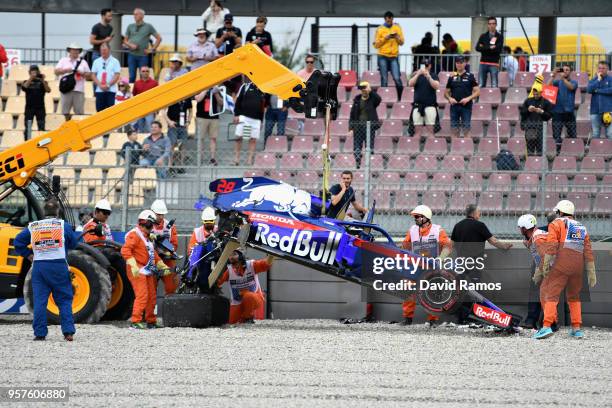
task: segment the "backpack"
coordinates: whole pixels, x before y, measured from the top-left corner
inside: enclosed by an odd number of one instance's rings
[[[513,155],[510,151],[505,149],[501,149],[495,159],[498,170],[519,170],[519,167]]]
[[[65,94],[70,92],[75,89],[76,84],[76,80],[75,75],[80,64],[83,59],[79,59],[72,73],[66,75],[59,80],[59,89],[61,93]]]

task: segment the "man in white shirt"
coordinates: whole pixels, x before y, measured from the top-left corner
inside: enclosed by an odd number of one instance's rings
[[[60,102],[62,114],[65,116],[66,120],[70,120],[71,117],[70,110],[73,109],[75,114],[80,115],[84,114],[84,104],[85,100],[84,93],[84,87],[85,79],[89,76],[90,70],[88,63],[80,55],[83,49],[75,43],[71,43],[67,48],[69,55],[59,60],[54,71],[57,76],[60,76],[60,81],[65,77],[74,73],[75,85],[73,89],[67,92],[62,93]]]
[[[101,56],[94,61],[92,65],[92,78],[95,85],[96,109],[97,113],[115,104],[115,96],[117,92],[117,82],[119,81],[121,69],[119,61],[110,54],[110,49],[107,43],[102,43],[100,47]]]

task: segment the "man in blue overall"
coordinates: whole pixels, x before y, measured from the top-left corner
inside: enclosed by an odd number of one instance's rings
[[[30,223],[27,228],[21,231],[15,239],[15,249],[19,255],[32,261],[32,283],[34,307],[34,313],[33,324],[35,341],[45,340],[48,332],[47,325],[47,305],[49,296],[51,293],[59,309],[62,332],[66,341],[72,341],[75,329],[72,311],[73,291],[66,257],[68,251],[75,248],[77,244],[77,240],[73,232],[73,227],[59,218],[59,203],[53,199],[46,202],[44,206],[44,219]],[[27,247],[31,244],[31,248]]]

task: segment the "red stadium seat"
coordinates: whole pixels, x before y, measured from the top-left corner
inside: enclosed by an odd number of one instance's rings
[[[441,163],[441,168],[447,172],[455,172],[457,173],[465,171],[465,161],[463,156],[450,154],[444,157]]]
[[[575,192],[583,192],[596,193],[598,189],[597,188],[597,177],[593,174],[579,174],[575,176],[571,190]]]
[[[290,172],[289,171],[277,170],[271,170],[270,173],[270,178],[274,179],[275,180],[282,181],[289,184],[292,184],[292,176]]]
[[[243,173],[244,178],[245,177],[249,177],[247,178],[255,177],[264,176],[264,171],[259,170],[248,170]]]
[[[451,194],[451,196],[449,201],[450,205],[449,206],[449,210],[455,213],[462,213],[466,210],[467,205],[476,203],[476,197],[473,192],[457,191]]]
[[[270,136],[266,142],[265,150],[268,152],[273,152],[282,153],[287,152],[288,148],[287,136]]]
[[[361,90],[360,90],[356,87],[355,87],[351,89],[349,95],[348,100],[351,104],[353,102],[355,98],[361,95]]]
[[[392,104],[396,102],[397,102],[397,92],[395,87],[380,87],[377,91],[378,94],[381,98],[381,104]]]
[[[353,154],[337,154],[333,161],[332,167],[336,169],[352,169],[356,168],[356,164],[355,159]]]
[[[408,103],[412,104],[414,100],[414,87],[408,87],[406,90],[405,88],[402,94],[401,102]]]
[[[569,184],[567,176],[563,174],[547,174],[545,178],[545,191],[558,192],[565,192],[569,191]]]
[[[387,171],[380,174],[375,184],[377,188],[381,189],[392,190],[399,190],[401,182],[400,177],[400,172],[391,172]]]
[[[590,123],[590,103],[584,103],[579,106],[576,117],[576,121],[579,122],[586,122]]]
[[[440,71],[438,74],[439,81],[440,83],[440,89],[445,89],[448,81],[448,79],[452,74],[452,72],[446,71]]]
[[[303,169],[303,161],[301,153],[287,153],[282,155],[279,168],[282,169],[288,169],[299,170]]]
[[[288,118],[286,122],[285,128],[286,130],[286,134],[294,135],[299,133],[300,126],[300,122],[298,119],[294,118]]]
[[[546,83],[551,79],[552,75],[553,74],[549,71],[544,71],[542,72],[543,78],[543,82]]]
[[[391,191],[385,190],[376,190],[371,192],[370,199],[373,203],[374,199],[376,202],[376,210],[389,210],[391,207]]]
[[[487,156],[473,156],[468,165],[468,170],[479,171],[490,171],[492,168],[492,162],[491,157]]]
[[[443,192],[429,191],[423,194],[422,201],[423,204],[429,206],[433,212],[442,212],[446,210],[447,204],[447,197]]]
[[[481,194],[478,206],[481,211],[489,213],[492,212],[498,212],[502,210],[502,194],[499,192],[488,192]]]
[[[439,106],[444,107],[448,102],[445,97],[445,89],[441,87],[440,89],[436,90],[436,101]]]
[[[446,154],[448,150],[448,148],[446,140],[439,138],[427,138],[423,149],[423,153],[433,155],[442,156]]]
[[[590,212],[591,208],[591,201],[589,197],[589,193],[579,192],[571,192],[573,193],[568,193],[566,198],[574,203],[576,211],[585,215]]]
[[[531,72],[517,72],[514,81],[513,86],[516,87],[531,88],[535,80],[535,73]]]
[[[353,173],[353,178],[352,185],[358,187],[363,188],[365,184],[365,173],[361,171],[356,171],[354,172]],[[370,177],[370,181],[372,180]]]
[[[483,138],[478,145],[477,154],[480,155],[488,155],[494,158],[498,154],[499,150],[499,145],[496,139],[490,138]],[[452,152],[452,146],[451,149]]]
[[[339,73],[341,78],[338,86],[344,88],[352,88],[356,86],[357,84],[357,74],[355,71],[351,70],[339,70],[338,73]]]
[[[387,120],[383,122],[380,131],[380,135],[396,137],[402,136],[403,132],[403,125],[401,121],[397,120]]]
[[[381,81],[380,76],[380,72],[378,71],[364,71],[361,76],[361,80],[369,82],[369,83],[372,88],[376,88],[380,87]]]
[[[508,139],[506,145],[506,149],[512,152],[514,156],[518,159],[518,158],[526,155],[526,140],[521,137],[513,137]],[[541,167],[541,162],[540,165]]]
[[[503,104],[510,105],[522,105],[527,97],[528,94],[525,88],[513,88],[515,87],[507,89],[506,96]]]
[[[599,174],[604,174],[606,171],[606,164],[603,157],[599,156],[593,156],[589,155],[584,157],[582,161],[581,170],[582,171]]]
[[[612,193],[598,193],[595,199],[593,207],[593,212],[597,214],[603,214],[609,216],[612,212]]]
[[[372,154],[370,157],[370,169],[374,171],[379,171],[384,169],[384,159],[382,154]]]
[[[387,117],[387,107],[385,103],[381,103],[376,109],[379,120],[384,121]]]
[[[340,107],[337,118],[339,120],[348,120],[350,117],[350,113],[352,106],[352,102],[344,102]]]
[[[414,158],[420,151],[420,141],[415,137],[407,137],[401,136],[399,140],[397,148],[397,153],[402,154],[409,154]]]
[[[412,109],[412,105],[407,103],[401,102],[397,102],[393,105],[390,116],[390,119],[395,120],[402,120],[409,121]]]
[[[320,137],[324,134],[324,122],[320,119],[305,119],[304,123],[304,127],[303,134],[306,135],[310,135]]]
[[[484,121],[478,120],[472,120],[471,122],[470,137],[477,140],[483,137],[484,135]]]
[[[589,81],[589,77],[587,72],[572,71],[570,74],[570,78],[577,81],[578,83],[579,88],[585,89],[587,86]]]
[[[330,128],[330,134],[333,135],[341,136],[345,137],[348,133],[349,129],[348,128],[348,121],[346,120],[338,120],[334,121],[331,121]]]
[[[418,172],[411,172],[406,174],[404,181],[404,190],[416,191],[420,192],[426,190],[428,185],[428,178],[427,174]]]
[[[608,192],[612,192],[612,174],[607,174],[606,176],[605,174],[602,180],[601,191]]]
[[[481,104],[489,104],[495,107],[501,104],[501,92],[500,88],[480,88],[480,95],[478,101]]]
[[[487,191],[509,191],[511,187],[511,175],[508,173],[495,173],[490,176],[488,181],[489,181],[488,187]]]
[[[456,182],[453,176],[447,173],[436,173],[433,175],[433,179],[430,185],[430,190],[435,191],[442,191],[449,192],[454,190],[456,186]]]
[[[574,156],[575,157],[582,158],[585,153],[585,148],[584,143],[582,139],[572,139],[564,138],[562,142],[560,153],[560,155]]]
[[[341,141],[339,136],[332,135],[331,137],[330,135],[329,152],[332,153],[339,153],[342,151],[341,148]],[[322,144],[322,139],[321,142]]]
[[[552,210],[561,198],[559,193],[553,192],[547,192],[543,194],[541,193],[536,193],[535,204],[535,208],[539,209],[544,212]],[[542,206],[542,198],[544,200],[543,209]]]
[[[471,157],[474,152],[474,144],[472,138],[451,138],[451,144],[450,153],[454,155],[462,155],[467,158]]]
[[[517,178],[515,191],[520,192],[538,192],[540,185],[540,180],[538,174],[524,173],[520,173]]]
[[[478,103],[475,103],[472,108],[472,120],[477,120],[492,121],[492,110],[491,105]]]
[[[511,212],[518,213],[527,212],[531,210],[531,197],[529,193],[520,192],[508,193],[508,199],[506,209]]]
[[[377,153],[384,153],[389,154],[393,153],[393,140],[390,138],[383,137],[385,138],[375,138],[374,143],[374,151]]]
[[[405,171],[410,168],[410,156],[401,154],[395,154],[397,155],[392,155],[389,159],[387,167],[390,170],[400,170]]]
[[[525,162],[524,169],[526,171],[531,171],[540,172],[544,170],[547,165],[547,160],[544,158],[540,156],[528,156]]]
[[[578,88],[575,93],[574,104],[576,109],[582,102],[582,91]]]
[[[422,154],[417,156],[415,160],[414,169],[416,171],[428,171],[437,170],[438,166],[436,156],[432,155]]]
[[[608,139],[591,139],[589,146],[589,156],[602,156],[606,159],[612,158],[612,140]]]
[[[312,153],[307,156],[307,164],[306,168],[310,170],[314,170],[318,172],[323,170],[323,159],[321,154],[317,153]]]
[[[519,111],[517,105],[510,105],[504,104],[500,105],[497,111],[497,119],[501,121],[508,121],[515,124],[519,119]]]
[[[487,138],[497,138],[499,135],[500,141],[507,140],[511,135],[511,122],[505,121],[494,120],[494,121],[489,122],[487,133]]]
[[[571,156],[567,157],[563,156],[559,156],[554,159],[552,169],[554,171],[571,172],[575,172],[577,168],[576,158]]]
[[[344,86],[339,85],[337,89],[337,96],[338,100],[340,103],[344,103],[346,101],[348,93],[347,92],[347,88],[343,87]]]
[[[509,76],[507,71],[503,71],[498,73],[498,85],[501,90],[505,90],[508,89],[509,85]]]
[[[483,182],[482,173],[465,173],[461,175],[461,181],[459,191],[471,191],[478,192],[482,191],[484,186]]]
[[[396,210],[411,210],[418,205],[418,196],[415,192],[411,191],[401,191],[396,193],[395,202],[394,206]]]
[[[296,185],[307,190],[315,189],[321,184],[321,180],[317,172],[313,171],[298,171],[295,178]]]
[[[296,136],[293,140],[291,148],[291,152],[298,153],[309,153],[313,151],[314,147],[314,141],[312,136]]]
[[[270,169],[276,169],[276,158],[275,154],[271,153],[262,152],[258,152],[255,156],[253,167],[257,168]]]

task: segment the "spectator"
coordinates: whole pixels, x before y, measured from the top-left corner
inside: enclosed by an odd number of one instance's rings
[[[252,43],[256,44],[269,56],[273,56],[273,48],[272,37],[270,33],[265,30],[267,22],[267,17],[261,16],[257,18],[255,27],[250,30],[247,34],[246,39],[246,43]]]
[[[552,108],[552,117],[553,137],[556,143],[557,155],[560,151],[562,142],[561,136],[564,125],[566,129],[566,136],[569,138],[576,138],[576,119],[574,114],[575,94],[578,87],[578,83],[570,78],[571,68],[568,64],[563,64],[561,68],[556,68],[553,76],[549,79],[548,84],[552,83],[552,85],[558,88],[558,93],[556,103]]]
[[[456,72],[448,80],[445,93],[445,97],[451,105],[450,112],[451,128],[453,136],[458,137],[461,129],[464,129],[464,137],[470,137],[471,119],[473,100],[479,96],[480,92],[478,85],[473,74],[464,70],[465,61],[463,56],[458,56],[455,61]]]
[[[447,71],[454,71],[455,63],[455,56],[462,53],[462,52],[458,44],[454,39],[451,34],[445,33],[442,38],[442,45],[445,47],[442,51],[443,57],[441,58],[442,62],[442,70]]]
[[[523,72],[527,71],[528,66],[526,54],[521,47],[515,47],[514,52],[514,54],[518,61],[518,66],[519,66],[518,70],[519,72]]]
[[[541,96],[541,91],[533,87],[532,92],[533,97],[528,97],[520,108],[521,120],[521,129],[525,131],[525,135],[528,153],[531,154],[542,155],[543,122],[551,119],[551,114],[552,104]]]
[[[465,62],[465,69],[467,72],[471,72],[470,57],[470,52],[466,50],[466,51],[463,52],[463,54]]]
[[[233,16],[227,13],[224,17],[224,26],[217,29],[216,35],[215,44],[218,49],[220,54],[227,55],[231,54],[235,48],[242,46],[242,34],[241,30],[233,25]]]
[[[349,129],[349,134],[353,136],[353,150],[357,168],[360,169],[362,151],[366,142],[367,130],[367,122],[371,121],[370,136],[370,148],[373,152],[374,144],[375,132],[380,126],[379,119],[377,113],[377,108],[381,102],[381,98],[376,92],[372,90],[370,84],[366,81],[361,81],[358,87],[361,91],[360,95],[355,96],[350,112]]]
[[[133,92],[133,96],[136,96],[148,90],[158,86],[158,82],[154,79],[150,77],[150,72],[151,68],[147,66],[140,67],[140,79],[134,83]],[[137,132],[146,133],[151,131],[150,127],[155,117],[155,111],[141,118],[136,121],[135,129]]]
[[[437,62],[435,59],[439,53],[439,48],[432,45],[433,37],[432,33],[427,32],[419,45],[413,48],[413,52],[414,56],[413,61],[413,72],[417,71],[424,60],[435,61],[436,63],[434,68],[438,68],[437,66]]]
[[[79,56],[83,49],[75,43],[71,43],[67,48],[68,56],[61,58],[56,66],[54,71],[57,76],[60,76],[60,81],[65,77],[74,73],[75,85],[73,89],[65,93],[61,94],[60,102],[62,113],[68,121],[71,117],[70,110],[73,109],[75,114],[80,115],[84,114],[84,104],[85,100],[84,93],[85,78],[89,76],[90,70],[89,66],[85,60]]]
[[[128,147],[130,150],[130,165],[138,165],[140,162],[140,156],[142,153],[142,146],[137,140],[137,134],[130,127],[127,131],[127,135],[128,141],[123,144],[119,154],[125,161],[127,157],[127,153]]]
[[[100,46],[101,57],[95,60],[92,65],[92,78],[95,85],[96,109],[97,113],[115,104],[115,97],[117,90],[117,83],[120,79],[121,67],[119,61],[111,55],[109,45],[105,43]]]
[[[187,98],[167,107],[164,111],[163,116],[168,126],[168,131],[167,135],[172,145],[172,151],[180,143],[187,139],[188,133],[188,127],[192,117],[192,111],[191,98]],[[170,156],[169,165],[172,165],[172,158]]]
[[[298,71],[297,74],[304,82],[308,81],[308,80],[312,74],[315,70],[315,58],[312,54],[307,54],[305,58],[305,64],[304,68]]]
[[[112,34],[113,28],[111,24],[113,16],[111,8],[104,8],[100,11],[101,21],[92,27],[89,42],[93,46],[92,55],[92,62],[100,57],[100,46],[103,44],[107,44],[110,48],[110,43],[114,35]]]
[[[197,103],[196,108],[196,132],[197,136],[200,140],[200,146],[202,153],[202,160],[204,156],[204,139],[206,134],[210,139],[210,163],[215,166],[218,164],[216,160],[216,143],[219,130],[219,113],[223,104],[223,100],[219,88],[215,87],[211,89],[205,90],[194,97]]]
[[[151,24],[144,22],[145,11],[140,8],[134,8],[134,17],[135,23],[129,24],[123,39],[123,45],[130,50],[128,56],[129,78],[130,83],[135,83],[137,68],[149,65],[149,54],[154,53],[159,46],[162,40],[161,36]],[[149,40],[152,35],[156,39],[151,49]]]
[[[479,87],[486,87],[487,81],[487,74],[490,73],[491,79],[491,87],[495,88],[498,87],[498,77],[500,57],[503,48],[504,36],[496,30],[497,25],[497,21],[495,17],[489,17],[487,22],[488,28],[488,32],[482,34],[477,42],[476,51],[481,52],[479,76]]]
[[[267,138],[271,135],[275,124],[277,128],[277,135],[285,135],[285,126],[288,114],[288,106],[287,102],[281,99],[276,95],[270,95],[270,104],[265,115],[265,124],[264,143],[267,142]]]
[[[142,147],[143,152],[139,164],[142,166],[155,166],[158,177],[162,178],[166,178],[167,173],[167,169],[166,167],[172,153],[171,144],[170,140],[162,134],[162,124],[158,121],[153,121],[151,125],[151,133],[144,141]]]
[[[198,28],[194,34],[197,39],[188,49],[186,58],[191,64],[191,71],[205,65],[209,62],[213,61],[218,58],[219,55],[217,49],[213,43],[208,40],[211,34],[210,31],[203,28]]]
[[[224,16],[230,13],[230,10],[222,6],[222,2],[219,0],[211,0],[208,8],[203,12],[202,16],[204,28],[208,30],[212,33],[216,33],[218,29],[222,27],[224,23]]]
[[[508,74],[510,87],[514,86],[513,85],[514,79],[516,74],[519,69],[519,63],[516,58],[512,54],[511,49],[508,45],[503,47],[503,52],[506,56],[503,58],[502,67]]]
[[[435,124],[438,119],[437,103],[436,98],[436,90],[438,90],[440,85],[437,75],[431,71],[432,65],[430,60],[426,59],[422,61],[420,69],[414,73],[408,84],[410,87],[414,87],[414,99],[411,118],[414,126],[431,126],[433,134]]]
[[[355,192],[351,185],[353,177],[353,173],[348,170],[342,171],[340,183],[331,187],[329,191],[331,195],[330,204],[326,216],[329,218],[333,218],[344,219],[342,212],[348,210],[348,204],[351,203],[356,210],[360,213],[361,219],[367,213],[367,209],[356,200]]]
[[[0,46],[0,91],[2,88],[2,80],[4,75],[3,68],[3,64],[8,63],[8,59],[5,48],[1,43]]]
[[[588,82],[587,90],[592,96],[590,110],[592,129],[592,138],[600,138],[600,134],[602,126],[606,128],[605,132],[608,139],[612,139],[612,126],[608,120],[604,120],[607,113],[608,118],[612,109],[612,79],[608,74],[609,66],[606,61],[600,61],[598,65],[598,71],[596,76]]]
[[[260,131],[266,105],[267,96],[245,77],[245,82],[240,88],[238,92],[234,112],[234,123],[237,125],[235,134],[237,137],[235,147],[235,156],[234,165],[238,166],[240,163],[240,156],[242,143],[242,139],[249,139],[247,162],[248,167],[252,165],[257,140],[259,137]]]
[[[123,78],[119,81],[118,85],[118,89],[115,96],[115,104],[117,104],[131,98],[132,96],[129,83],[127,78]]]
[[[375,39],[374,47],[378,49],[378,68],[380,72],[382,87],[387,87],[388,83],[388,72],[391,72],[394,81],[396,86],[398,102],[402,98],[403,86],[401,80],[398,56],[399,52],[399,47],[404,44],[404,37],[400,26],[394,23],[394,16],[392,12],[388,11],[384,15],[385,23],[377,28]]]
[[[21,84],[21,87],[26,96],[25,113],[24,117],[25,135],[26,141],[29,138],[28,123],[33,124],[34,117],[36,118],[38,126],[38,130],[45,131],[45,118],[46,114],[45,105],[45,94],[51,91],[44,75],[40,73],[39,67],[36,65],[31,65],[29,69],[29,79]]]
[[[182,67],[183,63],[180,55],[175,53],[170,57],[169,62],[169,70],[165,77],[166,82],[176,78],[188,72],[186,69]]]

